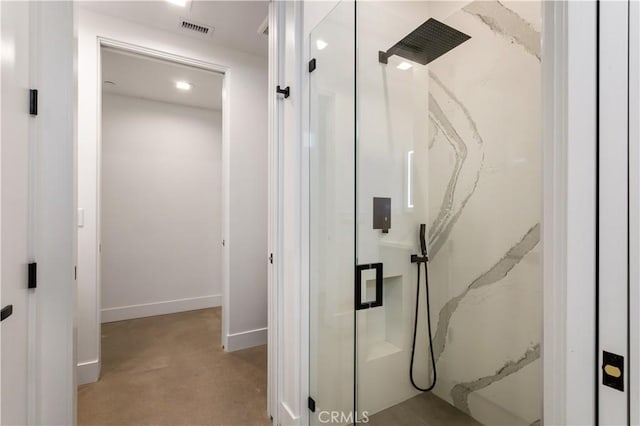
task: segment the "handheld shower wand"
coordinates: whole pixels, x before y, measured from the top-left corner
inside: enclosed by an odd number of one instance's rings
[[[430,391],[435,387],[437,378],[436,369],[436,365],[433,348],[430,314],[429,292],[428,259],[426,239],[426,224],[420,224],[420,236],[421,256],[415,255],[411,255],[411,263],[416,263],[418,268],[417,275],[416,303],[412,346],[410,366],[410,380],[413,386],[418,390],[424,392]],[[426,388],[422,388],[415,383],[413,372],[418,321],[419,307],[420,283],[421,264],[424,264],[425,270],[426,309],[427,326],[431,361],[433,376],[432,383]]]
[[[426,231],[426,225],[421,223],[420,228],[420,238],[421,250],[422,256],[426,258],[427,256],[426,236],[425,238]],[[428,258],[424,260],[428,261]]]

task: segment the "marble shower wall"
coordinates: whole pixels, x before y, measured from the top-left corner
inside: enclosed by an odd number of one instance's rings
[[[542,398],[540,353],[542,301],[540,253],[541,183],[541,131],[540,2],[506,1],[474,1],[446,19],[445,23],[470,35],[470,40],[429,65],[429,114],[428,189],[430,265],[433,322],[437,324],[434,341],[438,372],[436,394],[485,424],[515,425],[537,423],[541,417]]]

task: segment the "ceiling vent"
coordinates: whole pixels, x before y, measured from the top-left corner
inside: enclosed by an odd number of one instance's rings
[[[214,31],[213,27],[182,18],[181,17],[178,27],[181,31],[193,36],[206,37],[210,37]]]

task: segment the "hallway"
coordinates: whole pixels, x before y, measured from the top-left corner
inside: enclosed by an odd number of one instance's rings
[[[221,308],[209,309],[102,324],[102,373],[99,382],[78,387],[78,425],[220,425],[270,425],[266,411],[267,347],[263,346],[230,353],[224,352],[220,345]]]

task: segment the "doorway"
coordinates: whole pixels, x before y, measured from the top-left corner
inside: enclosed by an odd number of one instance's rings
[[[255,425],[266,422],[266,346],[261,346],[227,354],[222,344],[224,223],[223,96],[225,73],[144,54],[133,50],[103,46],[100,53],[102,87],[98,179],[98,262],[101,315],[100,351],[102,364],[99,382],[81,386],[78,392],[78,424],[139,424],[143,422],[203,424],[236,422],[238,418]],[[252,402],[249,410],[234,406],[233,401],[249,397]],[[238,397],[248,386],[257,390],[253,395]]]
[[[101,56],[102,74],[102,105],[100,169],[100,278],[102,323],[191,310],[218,307],[222,305],[222,106],[223,74],[110,48],[103,48]]]

